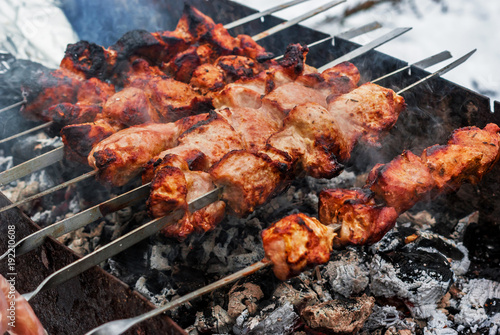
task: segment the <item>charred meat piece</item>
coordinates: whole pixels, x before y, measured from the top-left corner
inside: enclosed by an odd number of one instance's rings
[[[90,43],[86,41],[80,41],[76,43],[68,45],[63,59],[60,64],[60,69],[65,69],[86,79],[94,77],[103,80],[109,77],[115,67],[117,58],[117,54],[115,50],[105,48],[94,43]]]
[[[98,121],[65,126],[61,130],[61,135],[64,145],[65,155],[68,159],[77,161],[87,165],[87,158],[93,147],[97,144],[117,131],[117,129],[102,119]]]
[[[435,187],[434,180],[425,162],[419,157],[409,151],[405,151],[395,159],[386,164],[378,164],[371,170],[367,179],[367,186],[375,193],[378,198],[383,200],[387,206],[395,208],[398,213],[402,213],[410,208],[419,201],[430,197],[429,192]]]
[[[35,120],[41,119],[44,121],[51,121],[43,117],[42,112],[51,106],[60,103],[72,103],[76,102],[77,93],[81,83],[81,78],[64,69],[60,69],[48,73],[42,72],[22,85],[21,89],[27,100],[26,104],[21,107],[21,112],[26,119]]]
[[[371,145],[380,145],[379,140],[396,122],[401,112],[406,107],[403,97],[399,96],[393,91],[375,84],[366,83],[348,93],[338,96],[333,96],[333,100],[329,101],[328,109],[337,120],[344,132],[350,134],[358,134],[361,140]]]
[[[162,232],[164,235],[182,240],[190,234],[194,232],[205,232],[211,230],[223,219],[225,212],[225,203],[222,201],[218,201],[207,206],[193,213],[189,213],[187,203],[192,200],[214,189],[214,186],[209,175],[207,173],[199,171],[190,171],[186,162],[181,158],[171,153],[164,158],[164,165],[157,173],[151,183],[151,186],[154,191],[148,199],[148,206],[152,216],[157,217],[166,215],[171,211],[178,208],[184,209],[185,213],[183,218],[177,222],[164,228]]]
[[[209,172],[218,187],[224,187],[222,199],[226,201],[232,211],[237,215],[242,217],[254,211],[256,207],[263,204],[270,198],[278,194],[286,187],[288,179],[290,166],[270,157],[266,154],[261,152],[257,153],[253,153],[245,150],[238,150],[230,152],[212,167]],[[284,153],[276,152],[276,156],[281,155],[283,161],[291,163],[289,157]]]
[[[277,278],[281,280],[285,280],[294,276],[305,270],[306,268],[325,263],[329,260],[332,249],[332,243],[336,235],[333,229],[324,225],[315,218],[300,213],[285,217],[272,225],[262,232],[262,239],[266,257],[272,261],[274,266],[273,270]]]
[[[101,141],[93,148],[88,156],[88,164],[92,167],[99,170],[99,179],[114,186],[121,186],[140,173],[142,165],[149,161],[151,157],[170,147],[177,145],[178,138],[182,133],[193,125],[202,120],[206,119],[207,115],[203,114],[182,119],[176,122],[163,124],[151,124],[132,127],[120,131]]]
[[[370,191],[364,190],[351,190],[336,189],[322,191],[319,196],[319,219],[324,224],[341,224],[341,228],[334,240],[336,246],[351,244],[357,245],[374,243],[381,239],[385,234],[389,230],[395,225],[398,214],[394,208],[382,206],[376,204]]]

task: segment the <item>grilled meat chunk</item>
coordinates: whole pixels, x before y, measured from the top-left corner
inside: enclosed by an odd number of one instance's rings
[[[81,83],[81,78],[66,70],[60,69],[48,73],[42,72],[23,84],[21,89],[27,100],[27,103],[21,107],[21,112],[26,119],[35,120],[41,119],[45,121],[49,121],[41,113],[53,105],[64,102],[71,103],[76,102],[77,93]]]
[[[365,244],[374,243],[381,239],[385,234],[389,230],[395,225],[398,214],[394,208],[376,205],[372,195],[366,190],[351,190],[335,189],[322,191],[319,196],[319,219],[324,224],[341,224],[341,228],[334,240],[334,245],[339,246],[350,244]]]
[[[332,248],[332,242],[336,235],[332,228],[324,225],[315,218],[300,213],[285,217],[272,225],[262,232],[262,239],[266,257],[272,261],[274,266],[273,270],[277,278],[281,280],[285,280],[298,274],[307,268],[319,264],[326,263],[329,259]]]
[[[333,97],[333,100],[329,101],[328,109],[337,120],[344,132],[350,134],[357,134],[361,140],[371,145],[379,145],[380,138],[394,125],[405,106],[403,97],[399,96],[393,91],[375,84],[366,83],[348,93],[338,96]]]
[[[419,201],[430,197],[429,193],[435,186],[434,179],[425,162],[419,157],[409,151],[405,151],[395,159],[386,164],[378,164],[371,170],[367,179],[367,185],[377,196],[377,197],[385,202],[387,206],[395,208],[398,213],[402,213],[410,208]]]
[[[228,153],[210,169],[209,173],[218,187],[224,187],[222,199],[226,201],[232,211],[239,216],[244,216],[254,211],[256,207],[263,204],[270,198],[280,193],[287,184],[287,177],[289,174],[289,166],[271,158],[264,153],[254,153],[244,150],[236,150]],[[286,153],[275,152],[276,155],[281,155],[283,160],[290,162]]]
[[[174,154],[169,154],[162,159],[164,164],[156,173],[151,183],[151,187],[153,191],[148,199],[148,206],[150,213],[153,217],[160,217],[165,215],[178,208],[184,209],[185,213],[183,218],[177,222],[164,228],[161,232],[167,236],[183,239],[193,232],[205,232],[211,230],[223,219],[225,212],[225,203],[222,201],[218,201],[207,206],[193,213],[189,212],[187,204],[192,200],[214,189],[214,185],[211,180],[210,175],[204,172],[198,171],[191,171],[185,160]]]
[[[98,178],[102,181],[115,186],[122,186],[140,173],[142,165],[149,161],[153,156],[168,148],[174,147],[177,143],[179,136],[185,131],[198,122],[206,119],[207,114],[201,114],[196,116],[187,117],[172,123],[158,124],[150,124],[132,127],[120,131],[101,141],[93,148],[88,156],[88,164],[92,167],[99,170]]]

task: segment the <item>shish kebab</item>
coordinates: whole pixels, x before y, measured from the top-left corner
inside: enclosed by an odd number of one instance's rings
[[[24,107],[24,113],[29,117],[52,118],[51,111],[46,109],[55,103],[73,102],[82,79],[90,79],[84,83],[91,87],[81,87],[83,91],[106,90],[114,91],[113,85],[109,86],[100,79],[106,79],[116,85],[123,85],[123,81],[128,82],[127,76],[134,71],[130,67],[136,57],[146,59],[150,65],[161,66],[164,73],[157,68],[157,74],[169,76],[188,83],[195,69],[201,64],[216,60],[219,56],[230,55],[238,55],[248,57],[257,63],[273,57],[254,41],[262,38],[260,34],[255,36],[239,35],[234,39],[221,24],[215,24],[212,19],[190,6],[185,6],[184,12],[175,30],[171,32],[166,31],[154,33],[142,31],[133,31],[126,34],[114,45],[106,49],[100,46],[83,41],[69,46],[59,69],[51,73],[47,78],[41,77],[42,81],[46,81],[47,91],[40,95],[38,85],[26,87],[29,104]],[[327,4],[276,27],[273,31],[279,31],[342,2],[336,1]],[[82,107],[89,107],[88,114],[92,115],[96,113],[92,100],[106,100],[107,96],[98,96],[94,98],[95,92],[87,100],[84,93],[83,100],[91,105]],[[71,113],[82,114],[77,110]],[[55,110],[55,117],[59,114]]]
[[[34,167],[43,167],[47,166],[48,162],[52,162],[57,161],[62,159],[63,154],[61,149],[57,150],[57,149],[47,154],[46,159],[44,164],[40,164],[43,160],[42,157],[38,158],[40,163],[32,162],[27,162],[25,166],[19,166],[16,170],[16,167],[10,170],[0,174],[0,185],[16,179],[24,175],[29,171],[33,171]],[[99,69],[104,66],[105,68],[107,67],[99,63],[95,66],[90,66],[90,69],[85,69],[85,65],[88,65],[85,61],[86,59],[88,62],[88,57],[85,55],[91,51],[85,51],[81,56],[82,60],[78,59],[76,63],[73,59],[63,60],[63,64],[70,64],[66,66],[71,69],[76,68],[76,71],[88,71],[81,74],[84,76],[91,76],[95,75],[96,69],[93,68],[96,67]],[[316,10],[301,16],[303,20],[306,16],[314,14],[318,12],[318,10]],[[196,16],[200,16],[206,21],[212,20],[197,12]],[[98,133],[103,131],[105,132],[109,130],[109,127],[105,126],[104,125],[104,129],[97,130]],[[324,9],[328,7],[332,5],[331,3],[327,5],[321,7]],[[97,74],[107,72],[104,70],[100,70],[102,71],[97,71]],[[263,50],[256,49],[256,53],[257,52],[263,53]],[[116,56],[107,56],[111,59],[116,59]],[[214,25],[212,21],[210,26],[209,24],[208,27],[213,27]],[[112,66],[110,66],[113,70],[114,64],[112,61]],[[294,20],[294,22],[301,21],[298,19]],[[102,47],[100,47],[99,52],[102,52]],[[44,104],[47,99],[42,99]],[[249,44],[254,48],[255,44]],[[207,27],[203,27],[205,28],[201,30],[207,30]],[[361,32],[367,29],[360,29]],[[181,20],[179,24],[182,28]],[[130,51],[127,51],[126,55],[128,55]],[[81,52],[76,54],[79,55],[83,52],[79,51]],[[372,27],[376,27],[376,25],[371,25]],[[48,99],[50,105],[50,99]],[[97,136],[103,136],[101,134]],[[92,64],[92,61],[89,62]],[[193,11],[191,8],[191,12]],[[37,105],[36,103],[33,105]],[[218,27],[219,25],[215,26]]]
[[[437,195],[456,191],[463,183],[477,184],[500,158],[500,126],[490,123],[482,129],[472,126],[455,130],[446,145],[436,145],[426,148],[420,157],[407,150],[387,164],[377,164],[369,174],[364,189],[334,189],[321,191],[319,198],[319,220],[301,213],[290,215],[274,223],[261,233],[266,257],[261,261],[142,315],[132,318],[108,322],[89,332],[85,335],[116,335],[143,321],[165,312],[271,265],[277,278],[281,280],[286,280],[313,266],[328,262],[333,249],[349,245],[360,245],[377,243],[395,224],[397,217],[423,199],[429,200]]]
[[[246,17],[239,19],[228,24],[222,25],[226,29],[231,29],[260,18],[274,13],[292,6],[305,2],[310,0],[294,0],[277,6],[276,6],[260,12],[257,12]],[[22,105],[27,103],[26,97],[24,99],[11,105],[4,107],[0,109],[0,113]],[[152,34],[152,38],[157,38],[157,40],[160,45],[165,42],[162,37],[163,37],[161,33]],[[47,124],[43,124],[41,128],[37,128],[28,131],[35,131],[50,126]],[[374,23],[369,27],[365,27],[369,30],[379,25],[378,23]],[[6,141],[11,139],[11,138],[0,140],[0,143],[6,142]],[[328,38],[324,40],[325,42]]]
[[[136,189],[116,197],[82,212],[72,217],[49,226],[42,229],[18,241],[14,247],[17,255],[19,256],[41,245],[47,236],[57,237],[86,225],[90,221],[104,217],[110,210],[115,211],[128,206],[147,197],[149,190],[150,182]],[[443,52],[413,64],[424,68],[440,62],[443,58],[447,58],[451,56],[448,52]],[[392,73],[397,73],[405,69],[409,68],[409,65],[395,71]],[[5,209],[14,207],[17,204],[13,204],[5,208]],[[0,260],[4,258],[6,254],[0,256]],[[377,81],[380,79],[374,79],[372,83]],[[386,75],[380,78],[386,78]]]
[[[55,272],[49,276],[33,291],[23,295],[28,301],[41,291],[52,288],[81,273],[93,266],[126,249],[144,239],[176,222],[185,215],[186,210],[193,213],[202,208],[220,200],[221,195],[225,192],[224,187],[219,187],[187,203],[186,206],[174,208],[173,211],[166,216],[153,220],[135,229],[112,242],[72,263]],[[426,77],[428,79],[447,72],[456,66],[462,63],[471,56],[475,50]],[[422,83],[423,79],[416,83],[407,87],[413,87],[418,83]],[[249,166],[251,170],[254,166]],[[400,90],[405,91],[406,89]]]
[[[40,168],[44,167],[62,159],[63,157],[63,151],[59,148],[26,162],[15,167],[0,174],[0,184],[9,182]],[[401,28],[393,31],[347,54],[343,59],[348,59],[348,57],[354,57],[374,48],[394,38],[408,30]],[[450,57],[449,52],[443,52],[441,53],[415,64],[415,65],[424,67],[434,64]],[[91,172],[83,176],[78,177],[63,184],[55,187],[42,193],[41,195],[45,195],[75,182],[92,176],[95,173]],[[14,204],[0,210],[1,211],[14,207]],[[78,146],[80,142],[72,142],[77,146]],[[29,199],[32,199],[39,197],[35,195]],[[400,71],[405,68],[398,70]]]
[[[14,180],[23,176],[33,171],[38,167],[44,167],[55,161],[60,161],[63,157],[63,152],[61,148],[52,151],[36,158],[31,161],[25,162],[24,165],[20,165],[13,168],[0,174],[0,184],[4,184]],[[370,43],[370,46],[375,47],[376,45],[380,45],[400,34],[401,30],[397,30],[385,35],[388,38],[381,38],[376,40],[377,42]],[[367,50],[366,46],[361,49],[357,51],[357,54],[362,53],[362,51]]]
[[[62,230],[58,229],[59,224],[55,224],[55,225],[47,227],[32,236],[18,242],[18,246],[25,246],[33,245],[29,242],[36,238],[37,244],[43,241],[43,237],[51,234],[56,231],[61,234],[68,231],[72,231],[74,222],[81,226],[87,219],[78,220],[80,216],[75,216],[73,220],[71,220],[71,224],[65,225],[66,222],[61,222],[60,224],[65,226],[66,228]],[[117,205],[114,200],[110,200],[99,206],[93,208],[81,214],[90,214],[94,219],[102,216],[105,211],[105,208],[109,209],[110,208],[118,209]],[[130,192],[120,197],[120,206],[126,206],[127,203],[137,199],[143,198],[146,195],[143,191],[145,187],[143,187],[137,192]],[[428,66],[450,56],[448,52],[444,52],[421,62],[421,66]],[[23,252],[23,247],[17,251],[21,253]]]

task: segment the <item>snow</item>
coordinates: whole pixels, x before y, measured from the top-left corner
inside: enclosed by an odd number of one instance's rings
[[[500,26],[497,17],[500,12],[500,1],[479,0],[475,1],[455,0],[410,0],[390,1],[378,0],[376,6],[348,17],[342,20],[343,11],[367,0],[348,0],[347,2],[303,22],[304,25],[330,34],[345,31],[373,21],[381,22],[383,28],[354,39],[356,43],[364,44],[397,27],[414,27],[411,31],[379,48],[377,50],[412,63],[444,50],[449,50],[456,59],[477,47],[477,52],[464,64],[444,75],[446,79],[485,95],[493,99],[500,100],[500,61],[500,44],[495,37]],[[273,14],[287,20],[328,2],[326,0],[313,0]],[[259,10],[272,7],[269,0],[255,0],[251,2],[242,0],[235,1]],[[290,1],[288,0],[272,0],[272,6]],[[427,69],[432,72],[443,66],[442,64]]]

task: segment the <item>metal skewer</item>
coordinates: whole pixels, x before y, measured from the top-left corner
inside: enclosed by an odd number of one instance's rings
[[[62,160],[64,156],[64,147],[62,146],[60,147],[41,155],[29,160],[14,167],[1,173],[0,174],[0,185],[4,185],[36,171],[51,165],[57,162]]]
[[[9,141],[28,134],[51,126],[55,123],[51,121],[34,127],[25,131],[21,132],[6,138],[0,140],[0,145]]]
[[[295,0],[271,8],[260,12],[255,13],[243,18],[239,19],[223,26],[227,29],[231,29],[233,28],[254,20],[271,14],[287,8],[310,0]]]
[[[29,197],[21,200],[10,205],[4,207],[0,209],[0,213],[5,211],[16,207],[44,196],[51,193],[55,192],[63,188],[78,182],[86,179],[97,174],[97,169],[89,172],[53,187],[48,189],[44,191]]]
[[[319,72],[322,72],[327,69],[346,61],[351,60],[361,55],[366,52],[384,44],[397,37],[407,32],[413,28],[409,27],[407,28],[399,28],[395,29],[388,33],[376,39],[371,42],[356,49],[329,63],[325,65],[318,69]]]
[[[399,73],[412,67],[418,67],[424,69],[431,66],[443,61],[452,57],[451,53],[448,51],[444,51],[439,53],[422,60],[406,66],[371,81],[373,83],[380,81],[395,74]]]
[[[336,35],[331,35],[322,39],[307,45],[310,48],[315,46],[333,39],[333,38],[338,37],[345,39],[350,39],[366,33],[377,29],[381,27],[381,24],[378,22],[373,22],[347,31]],[[282,59],[285,55],[281,55],[274,58],[276,60]]]
[[[471,56],[475,53],[477,49],[474,49],[468,53],[441,69],[425,77],[420,80],[397,92],[397,94],[401,94],[414,87],[434,77],[443,75],[444,74],[448,72],[457,66],[463,63]]]
[[[330,2],[326,4],[308,12],[298,17],[280,24],[265,31],[251,37],[254,41],[258,41],[280,31],[288,28],[296,24],[316,15],[329,9],[340,4],[345,2],[347,0],[335,0],[337,1]]]
[[[17,256],[22,255],[34,249],[42,244],[46,237],[57,237],[80,228],[94,221],[103,217],[107,214],[126,207],[148,196],[150,182],[135,189],[93,207],[77,214],[67,219],[58,222],[44,228],[24,238],[16,243],[11,249],[15,250]],[[434,65],[442,61],[441,57],[432,56],[413,64],[419,64],[424,68]],[[0,260],[6,257],[9,251],[0,256]],[[374,82],[387,77],[385,74],[384,76],[374,80]],[[448,50],[438,54],[449,54]],[[390,74],[392,75],[398,73],[399,69]],[[1,208],[0,212],[4,211]]]
[[[213,291],[252,274],[269,266],[273,263],[265,257],[264,259],[219,280],[172,301],[162,306],[141,315],[131,318],[112,321],[104,324],[96,328],[85,334],[86,335],[116,335],[121,334],[133,326],[148,319],[180,306],[194,299],[202,296]],[[334,231],[340,230],[341,226],[340,224],[332,225],[331,226]]]
[[[131,246],[154,234],[166,226],[172,224],[182,217],[182,210],[177,210],[169,215],[149,222],[108,244],[100,249],[93,252],[47,277],[34,291],[23,295],[28,301],[39,292],[54,287],[79,274],[107,259],[125,250]],[[189,211],[192,213],[220,199],[220,195],[222,194],[223,188],[218,188],[200,197],[189,203]],[[471,52],[441,69],[410,86],[413,87],[431,78],[440,74],[445,73],[464,62],[473,53]],[[406,89],[401,90],[406,92]]]
[[[27,301],[43,290],[52,288],[68,280],[107,259],[115,255],[150,236],[154,234],[166,226],[173,224],[182,218],[185,211],[178,209],[168,215],[151,221],[135,229],[112,242],[72,263],[48,276],[34,291],[23,295]],[[194,200],[189,203],[189,211],[194,212],[218,200],[222,189],[218,188]]]
[[[85,226],[91,222],[95,221],[102,218],[108,214],[130,206],[142,200],[148,196],[150,191],[150,182],[139,187],[83,211],[75,215],[46,227],[31,234],[20,240],[10,249],[0,256],[0,260],[6,257],[12,249],[18,257],[28,252],[43,244],[47,237],[58,237]]]
[[[0,113],[2,113],[3,112],[11,109],[21,105],[25,103],[26,101],[26,99],[23,100],[18,102],[17,102],[9,106],[5,107],[1,109],[0,108]]]

